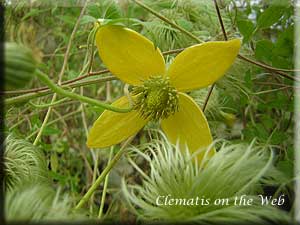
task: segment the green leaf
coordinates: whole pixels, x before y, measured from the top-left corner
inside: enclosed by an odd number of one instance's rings
[[[95,17],[87,15],[84,15],[81,20],[81,24],[93,23],[97,21],[97,19]]]
[[[48,135],[59,134],[61,131],[58,129],[50,127],[45,127],[44,132],[43,130],[43,135]]]
[[[260,28],[267,28],[271,26],[277,22],[281,18],[285,11],[285,8],[282,7],[277,5],[272,5],[263,12],[259,17],[257,23],[257,27]]]
[[[280,34],[275,44],[274,53],[274,54],[279,55],[285,57],[292,57],[294,54],[293,49],[294,51],[294,26],[290,26]]]
[[[87,10],[89,15],[95,18],[108,19],[117,19],[122,17],[122,13],[121,10],[117,4],[113,1],[110,1],[106,0],[100,3],[96,3],[89,6],[88,6]]]
[[[54,146],[55,151],[60,154],[67,150],[68,148],[69,150],[69,146],[67,140],[61,140],[57,142],[56,143]]]
[[[38,15],[44,13],[50,9],[37,9],[35,8],[33,9],[28,13],[24,16],[23,16],[21,20],[25,20],[31,17],[37,16]]]
[[[279,163],[278,161],[277,168],[278,169],[284,173],[288,178],[293,178],[294,173],[294,169],[293,164],[291,161],[280,161]]]
[[[251,38],[255,29],[255,27],[253,23],[249,20],[237,20],[237,26],[239,30],[243,37],[243,42],[248,42]]]
[[[293,59],[292,57],[288,58],[290,57],[284,57],[274,54],[273,53],[272,60],[272,66],[279,68],[289,69],[293,68]]]
[[[286,139],[287,140],[288,137],[287,136],[284,132],[280,131],[275,131],[272,135],[271,139],[271,143],[274,145],[278,145],[283,143]]]
[[[75,24],[74,17],[69,15],[62,15],[57,18],[60,20],[61,20],[66,24],[73,26]]]
[[[58,158],[56,153],[54,151],[52,154],[51,152],[50,160],[51,166],[51,170],[56,173],[58,168]]]
[[[267,40],[261,40],[256,43],[255,55],[256,59],[257,59],[261,61],[267,62],[271,62],[272,57],[272,53],[274,46],[274,45],[271,41]]]
[[[252,89],[253,85],[253,83],[251,77],[252,77],[251,72],[252,71],[248,70],[245,75],[244,79],[245,83],[248,88]]]

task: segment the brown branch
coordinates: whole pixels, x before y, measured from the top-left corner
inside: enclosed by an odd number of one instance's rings
[[[205,100],[204,104],[202,108],[203,112],[204,112],[208,103],[210,97],[214,88],[215,84],[214,82],[210,88]]]
[[[2,94],[7,95],[12,95],[25,94],[39,92],[47,90],[51,90],[46,86],[45,87],[35,88],[26,90],[8,91],[0,92],[1,96]],[[92,72],[88,74],[83,75],[73,79],[71,79],[67,81],[62,82],[61,85],[64,86],[68,84],[75,83],[73,82],[79,81],[88,77],[90,77],[107,73],[109,73],[109,70],[106,69],[95,72]]]
[[[225,40],[227,41],[228,39],[227,37],[225,28],[223,22],[220,11],[218,5],[217,1],[215,0],[214,1],[214,3],[216,10],[219,21],[223,34]],[[214,82],[211,86],[207,95],[202,109],[204,113],[205,110],[211,95],[215,86],[215,84]]]
[[[50,89],[46,86],[44,87],[36,88],[25,90],[7,91],[0,92],[1,95],[19,95],[23,94],[34,93],[42,91],[48,90]],[[79,81],[86,78],[103,74],[111,72],[107,69],[104,69],[99,71],[94,72],[90,72],[88,73],[73,79],[68,80],[61,83],[63,85],[74,83],[74,82]],[[179,48],[181,49],[177,49],[166,51],[161,54],[166,55],[174,54],[182,52],[185,48]]]
[[[221,15],[218,5],[217,0],[214,0],[214,3],[217,14],[219,21],[223,34],[224,38],[226,41],[228,40],[224,25]]]
[[[263,85],[278,86],[285,87],[294,88],[292,85],[288,85],[281,83],[265,82],[255,82],[253,83]]]
[[[258,62],[241,55],[242,54],[238,54],[238,57],[243,60],[251,63],[255,65],[263,68],[269,71],[271,71],[275,72],[280,75],[288,79],[295,81],[296,79],[292,76],[284,72],[277,68],[272,67],[263,63]]]
[[[5,100],[6,107],[8,105],[24,102],[28,101],[32,99],[45,96],[51,94],[52,92],[49,88],[48,90],[38,91],[34,93],[30,93],[14,97],[9,98]],[[107,76],[109,77],[103,77],[91,80],[84,81],[70,84],[68,85],[62,85],[63,88],[74,88],[89,85],[112,80],[118,80],[117,78],[112,76]]]

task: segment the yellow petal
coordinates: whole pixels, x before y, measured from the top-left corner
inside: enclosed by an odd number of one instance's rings
[[[151,41],[138,33],[130,29],[115,25],[106,25],[99,29],[96,35],[96,44],[102,61],[113,74],[128,84],[137,85],[141,84],[143,80],[148,79],[150,76],[165,75],[165,64],[164,59],[159,49],[155,47]]]
[[[238,39],[228,41],[210,42],[192,46],[184,50],[184,51],[177,55],[170,67],[167,73],[171,80],[171,84],[175,87],[180,91],[187,91],[192,90],[198,88],[205,87],[213,83],[223,76],[233,63],[239,51],[241,43],[242,42]]]
[[[212,143],[212,138],[210,130],[206,119],[202,111],[194,101],[191,97],[183,93],[179,93],[179,111],[161,122],[161,126],[163,130],[166,134],[168,138],[173,144],[177,144],[177,140],[182,148],[186,145],[189,148],[190,152],[194,152],[198,150],[206,147]],[[205,152],[205,150],[198,155],[198,159],[201,160]],[[210,150],[210,155],[215,152]]]
[[[90,130],[87,142],[87,146],[91,148],[102,148],[114,145],[119,143],[138,132],[147,122],[146,120],[142,119],[136,110],[126,113],[118,113],[106,110],[105,110],[95,122]],[[128,107],[128,99],[124,96],[115,101],[112,105],[122,108]]]

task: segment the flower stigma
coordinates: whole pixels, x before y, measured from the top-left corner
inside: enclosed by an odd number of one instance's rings
[[[142,84],[144,85],[134,87],[132,93],[137,96],[134,105],[134,109],[139,111],[142,117],[146,119],[148,118],[155,121],[166,118],[178,111],[178,95],[177,91],[174,87],[170,85],[169,78],[160,76],[154,76],[156,77],[151,77]]]

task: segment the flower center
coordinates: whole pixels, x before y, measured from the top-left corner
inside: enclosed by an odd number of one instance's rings
[[[169,79],[161,76],[155,76],[145,81],[142,86],[137,86],[133,88],[133,94],[137,96],[134,108],[140,112],[141,116],[145,118],[149,118],[152,120],[157,120],[161,118],[166,118],[171,115],[178,111],[178,95],[177,91],[174,87],[170,85]]]

